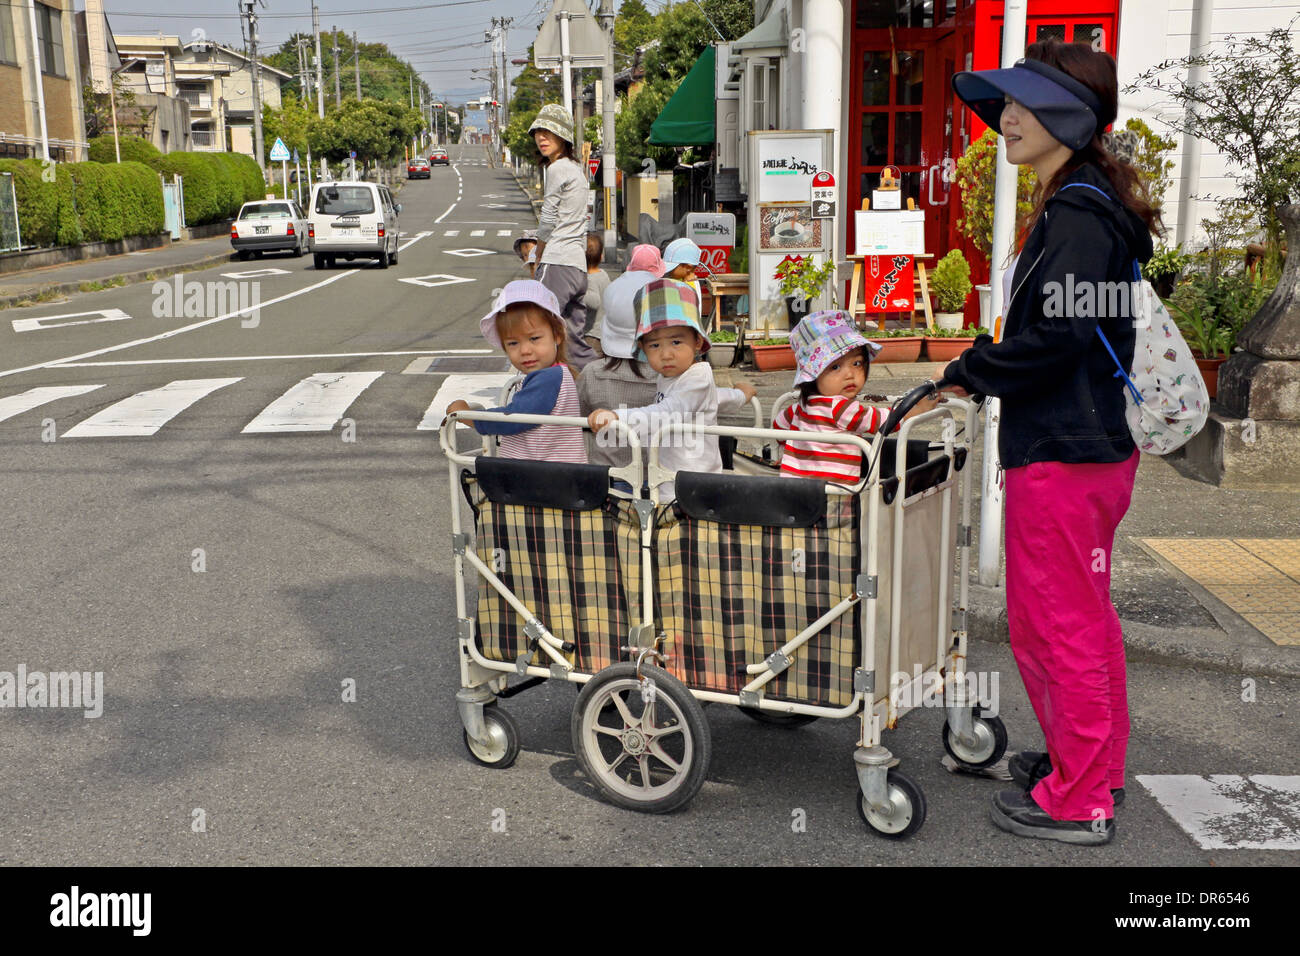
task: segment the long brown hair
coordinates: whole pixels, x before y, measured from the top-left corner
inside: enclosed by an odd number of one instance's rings
[[[1028,45],[1024,58],[1039,61],[1064,72],[1091,90],[1099,99],[1102,109],[1097,129],[1090,141],[1070,157],[1047,183],[1038,182],[1033,197],[1033,209],[1023,221],[1018,244],[1022,245],[1042,216],[1046,203],[1080,167],[1090,164],[1100,169],[1125,207],[1140,217],[1150,232],[1157,235],[1163,232],[1159,211],[1151,201],[1135,167],[1118,158],[1107,149],[1102,138],[1105,129],[1113,123],[1117,115],[1118,82],[1115,60],[1108,54],[1094,51],[1088,45],[1064,42],[1054,37]]]

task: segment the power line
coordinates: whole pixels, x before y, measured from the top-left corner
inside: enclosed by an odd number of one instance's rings
[[[448,0],[448,2],[422,4],[411,6],[366,9],[343,11],[329,11],[330,17],[359,16],[433,9],[485,3],[490,0]],[[180,17],[162,12],[136,12],[112,11],[111,17],[135,17],[156,19],[170,16]],[[303,14],[259,14],[260,19],[304,19]],[[203,13],[201,19],[240,19],[240,14]]]

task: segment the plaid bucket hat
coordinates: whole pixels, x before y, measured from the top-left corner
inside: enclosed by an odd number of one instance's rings
[[[811,313],[791,330],[789,340],[796,357],[798,370],[793,385],[814,381],[835,361],[858,348],[865,348],[868,359],[882,349],[879,344],[869,341],[857,331],[849,313],[839,310],[828,310]]]
[[[709,351],[710,343],[700,324],[699,301],[693,288],[685,283],[669,279],[655,279],[636,293],[633,302],[638,318],[636,337],[638,344],[642,337],[661,328],[680,326],[690,328],[699,334],[703,340],[701,353]],[[643,350],[639,350],[637,358],[642,361],[648,360]]]

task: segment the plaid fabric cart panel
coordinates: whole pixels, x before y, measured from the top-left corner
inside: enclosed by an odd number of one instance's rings
[[[807,529],[723,524],[677,515],[672,507],[660,510],[655,528],[656,588],[663,628],[668,635],[669,671],[692,688],[737,693],[750,679],[744,671],[789,641],[836,604],[852,594],[859,567],[859,506],[855,496],[827,495],[826,517]],[[853,698],[852,677],[859,649],[859,608],[853,606],[793,653],[791,667],[765,686],[765,697],[819,705],[843,706]]]
[[[475,548],[480,558],[559,640],[573,642],[575,649],[564,658],[580,672],[593,673],[624,658],[619,649],[627,640],[631,620],[626,583],[633,589],[640,587],[639,526],[628,503],[611,497],[599,509],[581,511],[492,503],[472,478],[465,479],[477,520]],[[523,619],[485,579],[480,579],[477,624],[481,650],[487,659],[512,662],[526,649],[529,640],[523,631]],[[532,664],[548,667],[552,659],[538,648],[529,659]],[[639,602],[634,597],[630,612],[637,613]]]

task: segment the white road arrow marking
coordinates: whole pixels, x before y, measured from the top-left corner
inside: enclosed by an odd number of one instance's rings
[[[290,274],[289,270],[274,268],[262,268],[257,269],[231,273],[222,273],[221,275],[225,277],[237,279],[244,279],[275,275]]]
[[[382,371],[346,373],[317,373],[298,383],[264,409],[255,419],[242,429],[242,433],[314,432],[331,430],[341,419],[355,399],[382,375]]]
[[[443,274],[433,274],[425,276],[402,278],[399,281],[429,288],[434,288],[453,284],[477,281],[473,278],[469,278]]]
[[[207,395],[223,387],[239,382],[241,377],[174,381],[162,387],[137,393],[98,412],[64,433],[64,438],[142,436],[151,436],[170,420]]]
[[[484,255],[490,255],[495,254],[490,250],[471,248],[465,248],[454,250],[443,250],[448,254],[466,258]]]
[[[22,393],[0,398],[0,422],[39,406],[59,399],[83,394],[104,387],[102,384],[89,385],[36,387]]]
[[[113,308],[100,310],[12,320],[13,331],[19,332],[57,328],[104,322],[127,320],[133,317],[120,309]],[[57,322],[61,319],[79,319],[76,321]],[[81,316],[95,316],[95,318],[80,319]]]

